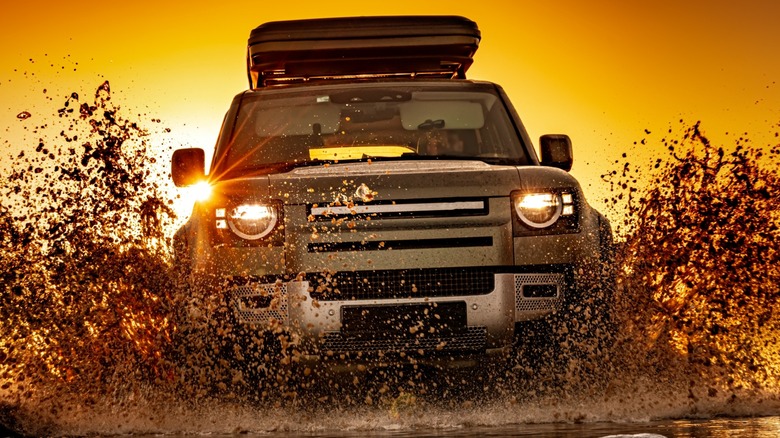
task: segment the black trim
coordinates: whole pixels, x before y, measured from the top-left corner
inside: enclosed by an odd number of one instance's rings
[[[401,250],[418,249],[430,249],[453,248],[476,247],[488,247],[493,245],[493,238],[489,236],[487,237],[453,238],[403,240],[370,241],[366,242],[338,242],[316,243],[308,243],[307,248],[308,252],[336,252],[359,251]]]

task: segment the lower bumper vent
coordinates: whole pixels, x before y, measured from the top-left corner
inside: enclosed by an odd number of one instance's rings
[[[533,311],[555,311],[559,310],[563,302],[563,298],[565,287],[565,276],[561,273],[530,273],[526,274],[515,274],[515,280],[516,312]]]
[[[265,284],[253,284],[234,287],[228,293],[229,301],[239,321],[243,323],[254,324],[266,324],[274,320],[286,324],[288,320],[288,310],[287,285],[283,283],[267,283]]]
[[[425,352],[454,351],[484,351],[486,347],[487,331],[486,327],[470,327],[462,332],[450,334],[446,336],[421,337],[412,339],[396,338],[371,338],[351,337],[339,332],[331,332],[325,333],[322,346],[322,351],[336,354],[362,352],[372,353],[385,352],[415,352],[421,350]]]

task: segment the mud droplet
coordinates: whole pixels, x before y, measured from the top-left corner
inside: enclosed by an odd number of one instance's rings
[[[109,81],[104,81],[97,89],[95,95],[96,98],[100,97],[102,93],[105,93],[105,98],[110,98],[110,86]]]

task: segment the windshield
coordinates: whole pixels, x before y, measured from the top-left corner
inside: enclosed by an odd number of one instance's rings
[[[463,91],[463,87],[397,86],[385,84],[350,84],[349,88],[332,86],[259,93],[245,96],[236,117],[233,133],[220,163],[232,172],[275,166],[372,159],[477,159],[492,163],[525,164],[529,161],[500,98],[489,87],[479,91]]]

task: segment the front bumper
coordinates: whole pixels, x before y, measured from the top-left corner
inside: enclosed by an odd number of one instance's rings
[[[390,353],[415,354],[486,354],[504,350],[513,343],[515,322],[541,318],[560,309],[572,283],[570,269],[563,268],[555,270],[548,269],[518,273],[493,273],[493,290],[474,295],[435,293],[425,296],[366,299],[323,297],[310,281],[300,279],[286,282],[248,282],[227,290],[228,304],[234,312],[239,323],[250,325],[258,331],[281,327],[296,337],[306,354],[326,358],[356,354],[383,355]]]

